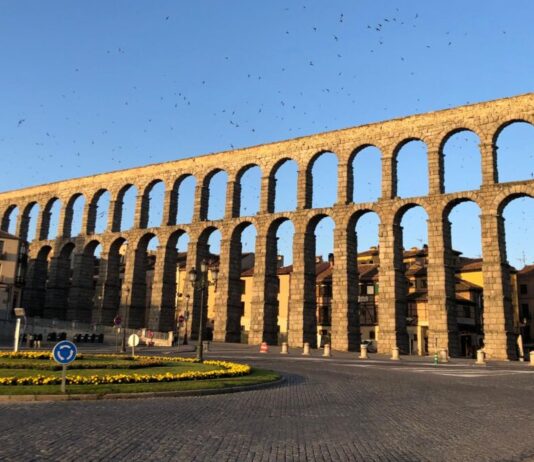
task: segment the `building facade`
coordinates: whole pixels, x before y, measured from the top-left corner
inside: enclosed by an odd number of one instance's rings
[[[4,320],[12,318],[12,309],[21,305],[22,293],[25,281],[27,250],[27,244],[16,236],[0,230],[0,319]]]

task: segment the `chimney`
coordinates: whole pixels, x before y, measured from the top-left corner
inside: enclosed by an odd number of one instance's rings
[[[328,256],[328,261],[333,267],[334,263],[334,255],[333,253],[329,253]]]

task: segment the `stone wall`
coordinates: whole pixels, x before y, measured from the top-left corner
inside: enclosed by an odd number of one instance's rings
[[[175,306],[174,285],[173,251],[177,238],[185,232],[189,237],[187,268],[197,267],[208,251],[207,241],[213,229],[222,232],[221,260],[214,335],[218,340],[235,341],[239,339],[239,290],[240,230],[252,223],[257,232],[250,339],[253,343],[275,339],[276,315],[273,277],[276,254],[276,228],[283,220],[291,220],[295,227],[289,341],[294,347],[306,342],[315,343],[314,228],[321,217],[330,216],[336,223],[332,347],[343,351],[359,348],[358,308],[354,292],[358,278],[351,262],[355,260],[354,225],[363,214],[371,210],[380,216],[380,351],[389,352],[394,345],[406,351],[405,300],[402,260],[402,214],[411,207],[422,206],[428,215],[429,259],[429,336],[453,355],[459,351],[458,336],[451,304],[454,300],[454,276],[450,269],[451,254],[449,210],[462,201],[473,201],[480,206],[484,265],[484,316],[485,348],[489,357],[497,359],[515,358],[515,331],[511,309],[511,292],[506,261],[502,209],[513,197],[534,196],[534,180],[498,184],[495,141],[500,131],[511,122],[524,121],[534,124],[534,93],[242,149],[32,187],[0,194],[0,217],[3,230],[9,228],[9,214],[16,205],[20,212],[16,230],[23,239],[28,235],[29,212],[33,204],[39,204],[37,239],[31,243],[26,303],[32,314],[108,324],[118,311],[130,326],[164,331],[173,329]],[[450,136],[467,128],[480,138],[483,183],[480,189],[444,194],[443,145]],[[397,197],[396,156],[402,146],[413,139],[425,141],[428,149],[429,195],[402,199]],[[382,152],[382,195],[377,202],[355,204],[352,200],[352,161],[362,148],[373,145]],[[338,202],[331,208],[311,209],[311,169],[316,158],[327,150],[338,155]],[[274,177],[277,169],[286,158],[298,162],[297,210],[274,214]],[[249,167],[258,165],[263,173],[259,214],[240,218],[240,178]],[[208,222],[209,180],[221,169],[228,173],[226,218]],[[191,174],[197,179],[193,221],[188,225],[176,225],[177,193],[181,181]],[[152,236],[158,237],[157,263],[150,309],[146,313],[142,273],[146,263],[146,242]],[[147,228],[150,189],[161,180],[166,188],[163,221],[158,228]],[[120,232],[123,196],[130,184],[138,189],[133,229]],[[107,232],[94,234],[98,199],[107,190],[111,196]],[[86,199],[81,235],[71,238],[72,204],[80,194]],[[54,199],[61,200],[60,233],[54,241],[47,240],[51,209]],[[99,280],[95,292],[88,267],[95,245],[102,245]],[[127,241],[125,280],[119,284],[119,247]],[[193,326],[198,326],[200,296],[193,295]],[[69,278],[67,262],[74,258],[74,269]]]

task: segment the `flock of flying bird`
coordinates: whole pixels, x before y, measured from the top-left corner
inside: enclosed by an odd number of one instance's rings
[[[302,11],[308,9],[307,5],[301,5],[301,11],[296,7],[284,8],[285,13],[296,14],[295,28],[284,28],[278,32],[290,40],[295,39],[326,42],[325,51],[314,53],[313,48],[300,50],[299,57],[291,61],[274,63],[269,73],[247,69],[247,63],[227,52],[220,57],[221,66],[244,85],[248,85],[249,97],[238,96],[240,101],[226,100],[228,106],[216,108],[215,101],[210,112],[212,119],[206,122],[223,131],[220,137],[228,142],[227,148],[234,149],[241,139],[260,140],[264,125],[271,124],[273,120],[291,136],[295,133],[302,134],[305,129],[319,131],[337,128],[336,119],[320,120],[320,104],[337,105],[340,98],[358,108],[360,68],[368,64],[370,59],[376,59],[383,49],[389,49],[383,56],[391,57],[391,47],[397,34],[408,34],[419,27],[421,19],[418,13],[404,13],[398,8],[375,22],[358,24],[359,32],[367,49],[365,56],[351,54],[353,44],[346,44],[347,27],[355,27],[356,21],[352,14],[338,13],[335,21],[323,21],[319,24],[308,23]],[[68,177],[72,176],[72,170],[78,168],[81,174],[87,174],[88,161],[98,150],[107,149],[107,154],[91,167],[93,173],[101,168],[100,163],[106,162],[105,170],[133,166],[131,140],[125,140],[123,144],[110,145],[109,137],[119,124],[114,120],[108,121],[109,125],[92,134],[86,135],[84,141],[68,140],[52,127],[43,130],[33,121],[32,113],[28,112],[15,120],[14,138],[18,136],[17,131],[38,138],[34,142],[37,162],[28,166],[26,179],[29,183],[42,182],[43,165],[54,164],[56,177],[62,177],[61,170],[68,166]],[[219,83],[216,74],[198,78],[195,88],[179,83],[179,79],[173,81],[167,88],[163,88],[155,101],[145,101],[151,110],[158,107],[175,117],[164,121],[159,115],[145,115],[143,127],[132,138],[160,136],[166,129],[169,137],[180,137],[181,122],[191,116],[201,94],[210,94]],[[394,70],[414,77],[417,68],[408,66],[413,56],[435,48],[442,50],[455,44],[454,37],[468,32],[446,31],[442,37],[419,35],[418,50],[396,50],[401,65]],[[144,91],[142,84],[132,81],[125,91],[121,109],[115,107],[117,120],[122,111],[128,110],[146,114],[152,113],[141,106]],[[288,76],[300,78],[307,82],[296,92],[290,92],[283,85]],[[118,59],[128,55],[128,46],[122,45],[107,47],[105,54]],[[164,153],[155,154],[149,152],[135,155],[145,163],[160,161]],[[64,90],[60,97],[66,101],[77,96],[84,89]],[[76,123],[76,114],[65,114],[65,122],[71,126]],[[162,18],[168,26],[172,26],[174,15],[168,14]],[[83,74],[83,65],[78,65],[72,70],[78,75]],[[327,81],[316,81],[318,75],[330,75]],[[67,151],[72,153],[70,159],[55,153]],[[17,156],[8,157],[7,164],[17,162]],[[96,114],[96,125],[106,117]],[[273,91],[271,86],[279,81],[281,87]],[[310,101],[318,100],[317,107],[310,107]],[[354,60],[360,60],[361,66],[354,66]],[[6,140],[0,137],[0,149]],[[150,144],[159,145],[155,137]],[[45,109],[41,103],[36,111]],[[263,100],[257,98],[264,92]]]
[[[332,121],[319,120],[315,111],[306,107],[305,100],[315,99],[314,90],[300,91],[292,96],[278,89],[274,95],[267,93],[265,101],[260,103],[255,112],[248,106],[248,101],[242,101],[239,108],[221,108],[211,114],[214,119],[227,119],[228,128],[244,130],[250,134],[262,133],[262,115],[278,120],[290,136],[293,131],[302,133],[303,127],[294,125],[293,121],[300,119],[303,125],[307,123],[318,131],[334,128]],[[88,164],[81,161],[91,155],[100,145],[109,151],[105,159],[108,164],[123,168],[131,165],[131,147],[127,148],[121,144],[109,147],[109,141],[105,139],[117,123],[112,119],[107,127],[79,142],[75,139],[67,141],[64,136],[51,134],[54,130],[48,129],[35,140],[34,145],[39,148],[37,156],[40,161],[55,161],[60,168],[64,165],[86,169]],[[171,106],[177,115],[171,120],[162,122],[154,116],[146,117],[142,133],[153,133],[167,127],[170,136],[176,136],[172,132],[180,126],[180,120],[189,117],[188,111],[194,103],[189,94],[193,94],[199,89],[178,89],[179,83],[174,80],[172,86],[159,96],[159,101],[146,102],[151,106],[160,104],[165,111]],[[285,7],[283,13],[297,14],[299,23],[295,29],[287,29],[283,32],[288,36],[299,35],[304,36],[306,27],[313,34],[321,34],[321,40],[331,40],[336,45],[328,49],[340,60],[353,60],[355,56],[344,56],[342,50],[351,49],[341,45],[347,27],[355,27],[353,22],[348,26],[344,12],[339,12],[335,21],[337,25],[324,21],[319,25],[305,24],[306,20],[297,7]],[[361,29],[373,34],[366,39],[371,46],[370,53],[375,53],[378,48],[384,45],[389,33],[388,28],[397,27],[417,28],[418,14],[403,15],[399,8],[395,8],[394,13],[373,23],[360,25]],[[349,98],[356,105],[356,96],[350,88],[356,84],[358,75],[353,73],[351,82],[344,79],[323,84],[316,90],[326,95],[333,105],[338,97]],[[245,63],[236,63],[231,54],[225,54],[224,61],[233,67],[233,74],[236,79],[241,68],[248,78],[259,82],[278,77],[248,70]],[[130,85],[130,98],[126,97],[123,102],[124,107],[138,111],[147,112],[138,106],[140,84]],[[302,59],[308,62],[308,66],[313,68],[329,66],[327,56],[311,56],[309,50],[302,50]],[[314,79],[313,75],[302,70],[302,63],[279,63],[280,71],[299,73],[306,79]],[[17,118],[17,129],[29,126],[38,134],[39,128],[33,126],[32,114]],[[121,56],[129,53],[127,47],[122,45],[106,49],[105,54]],[[233,149],[235,141],[242,137],[238,132],[220,135],[230,140],[227,147]],[[345,63],[338,66],[337,77],[342,78],[347,70],[353,72],[355,68]],[[199,86],[216,85],[216,76],[201,78]],[[73,159],[59,159],[55,151],[71,150]],[[79,89],[71,91],[65,90],[61,95],[61,99],[68,99],[83,91]],[[146,153],[141,157],[151,162],[161,159],[161,154]],[[257,84],[250,89],[254,92],[268,91],[268,85],[262,87]],[[27,177],[38,179],[42,169],[37,168]],[[171,24],[174,15],[168,14],[163,17],[165,22]],[[78,74],[83,72],[83,66],[78,64],[73,71]],[[72,117],[65,116],[65,122],[73,122]],[[72,144],[71,149],[59,145]],[[310,10],[305,3],[301,10]],[[101,117],[98,113],[95,118],[98,122]],[[270,104],[278,99],[278,105]],[[287,120],[292,120],[288,125],[283,123]],[[302,116],[297,114],[302,109]],[[83,149],[90,151],[86,154]],[[405,56],[399,58],[404,61]]]

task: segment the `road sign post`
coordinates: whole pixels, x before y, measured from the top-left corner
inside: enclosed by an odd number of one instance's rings
[[[113,321],[113,326],[115,333],[115,349],[116,353],[119,353],[119,336],[121,332],[121,328],[122,320],[121,316],[117,314],[114,318]]]
[[[177,329],[177,339],[176,343],[178,352],[180,345],[180,331],[182,327],[185,320],[184,316],[182,315],[181,314],[178,318]],[[184,334],[184,342],[185,340],[185,335],[187,334]]]
[[[26,325],[25,309],[23,308],[18,307],[13,309],[16,317],[16,322],[14,338],[14,353],[18,352],[19,347],[20,343],[20,332],[21,320],[24,319]]]
[[[58,363],[62,365],[62,371],[61,392],[64,393],[66,392],[66,375],[67,365],[74,361],[76,358],[77,352],[77,348],[75,344],[69,341],[65,340],[60,342],[55,345],[52,352],[54,360]]]
[[[134,358],[135,354],[135,346],[138,346],[140,341],[139,336],[135,334],[131,334],[128,339],[128,344],[132,349],[132,358]]]

